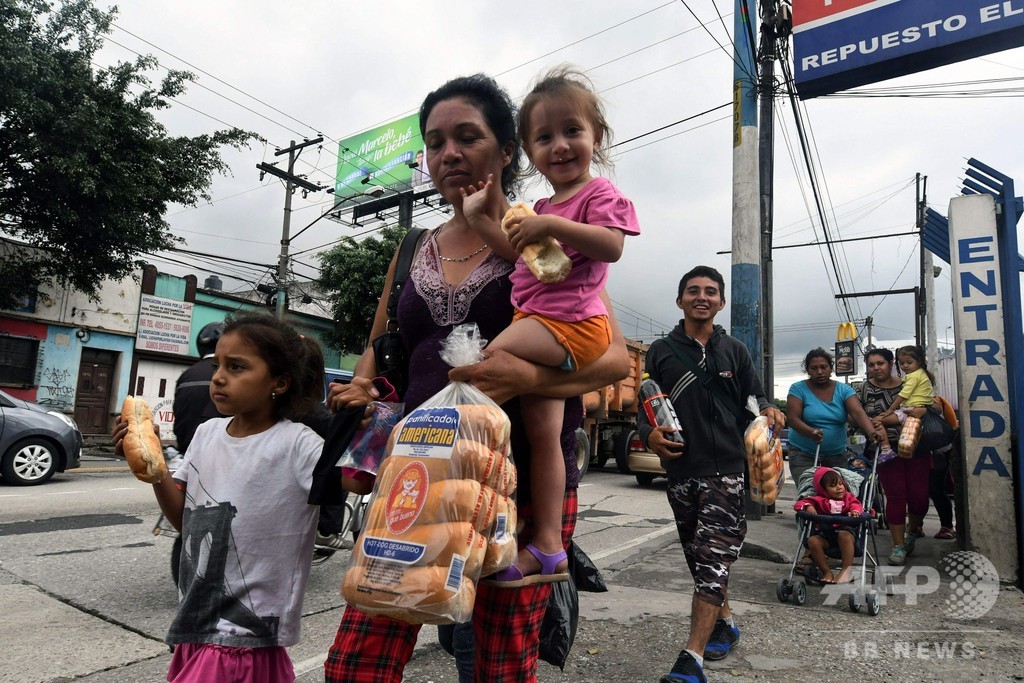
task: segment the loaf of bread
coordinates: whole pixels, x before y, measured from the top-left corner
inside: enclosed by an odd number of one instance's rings
[[[767,428],[767,418],[758,415],[748,428],[744,436],[744,443],[746,448],[750,478],[751,500],[766,505],[774,504],[785,477],[780,439]]]
[[[907,416],[905,421],[902,427],[898,441],[897,453],[899,457],[908,459],[913,457],[915,451],[920,440],[923,424],[921,419],[913,416]]]
[[[450,570],[444,567],[402,567],[393,563],[373,561],[365,564],[351,566],[345,575],[342,586],[342,594],[346,602],[371,615],[388,617],[413,624],[431,624],[464,623],[471,619],[475,598],[476,587],[473,580],[463,577],[457,585],[450,581]]]
[[[521,252],[521,256],[532,273],[540,281],[546,283],[557,283],[565,280],[571,269],[571,261],[557,241],[549,236],[538,242],[526,245]],[[501,222],[501,228],[507,234],[506,222],[516,217],[537,215],[529,206],[523,203],[517,203],[507,211]]]
[[[450,567],[455,557],[460,558],[462,574],[478,575],[484,560],[487,540],[483,534],[479,533],[469,523],[431,523],[414,525],[398,535],[385,527],[369,527],[362,533],[353,553],[358,556],[361,565],[378,559],[398,559],[409,566],[429,566]]]
[[[473,528],[480,532],[488,532],[495,521],[497,495],[492,488],[470,479],[442,479],[428,481],[425,500],[415,520],[416,525],[428,525],[452,521],[468,523]],[[385,526],[389,499],[385,496],[377,496],[367,511],[367,523],[373,526]],[[389,490],[401,470],[392,467],[380,473],[379,484],[382,490]]]
[[[515,504],[509,497],[516,488],[515,466],[509,456],[510,420],[499,407],[460,403],[455,405],[441,403],[416,409],[394,428],[387,445],[387,454],[380,466],[364,525],[366,529],[352,555],[343,586],[346,601],[367,613],[386,616],[411,623],[451,623],[470,619],[477,580],[486,564],[492,572],[511,565],[516,559]]]
[[[487,541],[486,551],[480,575],[486,577],[510,566],[516,562],[518,551],[516,538],[513,532],[517,529],[517,511],[515,501],[510,498],[502,496],[497,496],[495,525]]]
[[[453,408],[458,412],[459,422],[457,437],[475,440],[498,452],[503,456],[507,456],[509,452],[509,440],[511,424],[506,414],[497,406],[462,404]],[[386,446],[386,453],[393,453],[395,444],[402,438],[402,432],[413,413],[398,423],[391,433]],[[398,454],[404,454],[401,448]],[[409,440],[408,434],[405,441]]]
[[[160,483],[168,474],[160,440],[154,428],[151,410],[145,400],[128,395],[122,405],[121,417],[128,422],[128,429],[123,441],[123,451],[132,472],[137,479],[147,483]]]
[[[412,462],[422,463],[431,482],[449,479],[469,479],[488,486],[504,495],[509,495],[516,489],[516,475],[514,465],[510,459],[479,442],[468,439],[457,439],[450,450],[451,457],[421,457],[402,455],[389,455],[382,464],[378,476],[379,482],[393,475]]]

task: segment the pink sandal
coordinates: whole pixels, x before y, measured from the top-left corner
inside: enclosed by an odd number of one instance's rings
[[[567,554],[564,549],[552,554],[545,553],[536,548],[533,544],[529,544],[525,547],[538,561],[541,565],[541,571],[537,574],[524,575],[518,565],[513,565],[495,574],[485,581],[491,584],[503,587],[517,587],[543,583],[552,583],[570,580],[567,571],[556,572],[557,565],[562,561],[567,559]]]

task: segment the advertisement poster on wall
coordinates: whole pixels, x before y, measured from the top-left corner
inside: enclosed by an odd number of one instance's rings
[[[189,355],[189,343],[191,336],[192,303],[146,294],[141,296],[136,344],[136,350],[185,355]]]

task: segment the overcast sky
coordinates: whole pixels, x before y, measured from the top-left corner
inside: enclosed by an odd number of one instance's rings
[[[125,0],[100,62],[133,59],[136,52],[154,54],[165,67],[193,69],[199,80],[159,118],[173,134],[198,134],[229,125],[255,131],[270,141],[241,153],[225,152],[233,174],[214,181],[211,203],[197,208],[171,207],[166,218],[189,249],[272,265],[278,260],[284,198],[283,183],[269,176],[261,182],[255,164],[276,161],[275,148],[322,133],[324,147],[305,150],[296,169],[323,185],[332,186],[339,140],[415,111],[425,94],[451,77],[480,71],[495,76],[518,100],[541,70],[560,63],[573,63],[587,72],[605,100],[616,141],[648,135],[616,148],[613,180],[637,206],[643,235],[627,241],[623,259],[612,267],[608,288],[626,335],[651,341],[679,320],[674,302],[679,276],[695,264],[709,264],[730,276],[730,256],[715,253],[731,248],[732,132],[729,106],[649,135],[653,131],[732,101],[732,5],[724,0],[549,1],[489,2],[420,1],[314,2]],[[945,215],[959,188],[967,158],[975,157],[1024,183],[1024,148],[1020,97],[977,98],[825,98],[807,101],[804,110],[824,188],[832,238],[879,236],[914,230],[914,174],[927,175],[928,204]],[[834,300],[835,280],[824,249],[812,247],[775,250],[776,387],[779,395],[801,374],[798,361],[810,347],[833,345],[838,323],[846,318]],[[790,102],[779,99],[776,132],[775,247],[812,242],[821,237],[798,147]],[[914,287],[919,278],[917,237],[881,238],[838,245],[845,291],[862,292]],[[1024,78],[1024,49],[1017,49],[887,82],[884,86]],[[854,317],[874,316],[876,341],[913,338],[912,296],[853,300]],[[299,276],[314,277],[315,247],[376,227],[372,220],[358,230],[325,219],[296,239],[291,250],[304,251],[294,268]],[[179,274],[243,274],[246,280],[268,281],[270,269],[243,269],[222,263],[190,268],[160,260],[160,269]],[[937,339],[952,341],[949,267],[939,263]],[[293,234],[325,210],[328,194],[294,197]],[[428,228],[446,219],[438,210],[416,211],[416,222]],[[536,183],[524,193],[530,202],[546,195],[546,188]],[[718,319],[729,329],[729,308]],[[1020,80],[997,86],[1019,89]],[[228,289],[250,285],[228,280]],[[193,265],[195,257],[174,256]]]

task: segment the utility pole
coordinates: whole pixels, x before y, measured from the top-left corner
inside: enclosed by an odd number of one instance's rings
[[[924,199],[922,193],[922,186],[925,181],[920,173],[916,173],[915,178],[915,226],[919,234],[919,241],[920,279],[918,288],[921,294],[917,316],[918,322],[917,326],[918,332],[917,344],[925,349],[927,341],[925,329],[925,324],[927,313],[925,272],[924,267],[926,249],[924,247]]]
[[[773,267],[773,186],[774,148],[774,67],[778,17],[776,0],[764,0],[761,5],[763,16],[761,26],[761,52],[759,126],[760,231],[761,263],[763,364],[762,380],[767,399],[774,400]]]
[[[733,142],[732,264],[731,279],[731,334],[748,347],[757,375],[764,378],[765,359],[762,352],[760,306],[762,299],[761,261],[762,253],[759,211],[759,197],[757,82],[756,48],[751,19],[756,16],[754,0],[735,0],[734,19]],[[750,497],[749,482],[745,487],[745,510],[748,519],[761,519],[761,506]]]
[[[733,141],[733,196],[732,215],[731,334],[747,346],[759,377],[764,377],[764,357],[762,353],[760,318],[762,253],[759,214],[759,191],[757,107],[757,82],[755,54],[750,18],[756,16],[753,0],[735,0],[734,18]]]
[[[923,337],[922,345],[927,361],[933,368],[937,367],[937,324],[935,313],[934,261],[931,251],[925,248],[924,238],[925,220],[927,205],[927,176],[917,175],[918,196],[917,207],[917,226],[920,236],[920,256],[921,264],[920,287],[923,293],[922,302],[923,308],[921,312],[922,320],[921,328]]]
[[[313,140],[309,140],[297,145],[293,139],[288,148],[277,150],[275,156],[289,154],[287,171],[282,171],[271,164],[263,163],[258,164],[257,168],[263,173],[269,173],[285,180],[285,187],[286,191],[280,255],[278,265],[277,282],[278,288],[276,302],[276,316],[280,321],[285,319],[286,305],[290,238],[289,237],[291,209],[291,199],[295,186],[301,187],[304,193],[320,191],[323,187],[309,182],[303,178],[294,174],[294,164],[303,148],[322,143],[324,137],[318,137]]]

